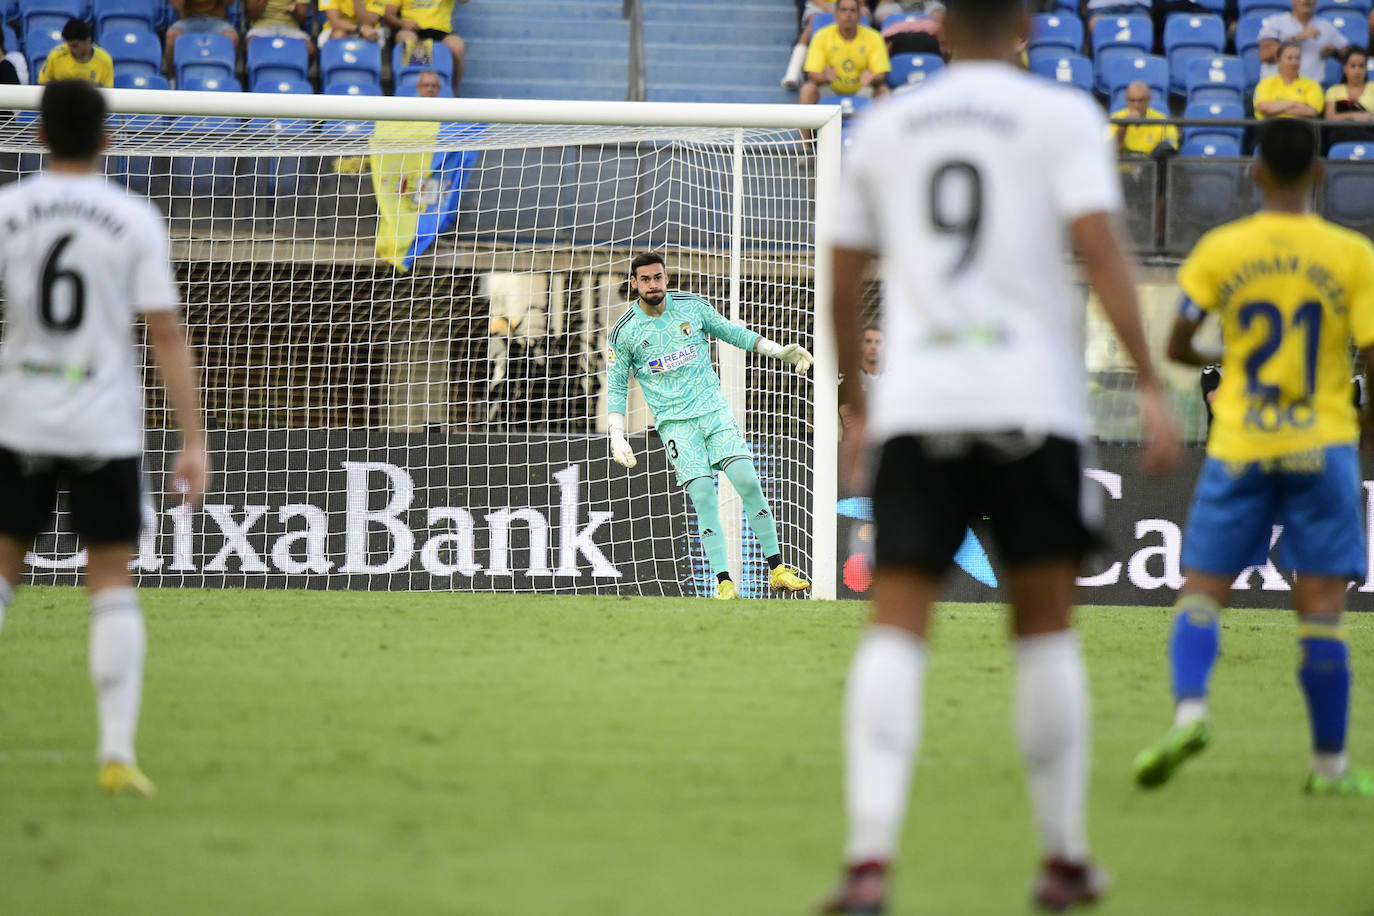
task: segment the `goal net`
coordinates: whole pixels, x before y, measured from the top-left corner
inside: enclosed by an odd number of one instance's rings
[[[801,379],[786,365],[717,343],[712,354],[775,514],[785,558],[834,596],[834,358],[817,334],[816,203],[833,165],[798,128],[826,124],[820,145],[839,150],[833,113],[791,108],[366,99],[124,91],[111,93],[113,136],[104,167],[110,179],[151,200],[166,214],[188,331],[201,371],[215,479],[202,507],[192,511],[163,494],[177,441],[155,373],[148,371],[146,475],[151,498],[135,567],[141,584],[226,586],[699,595],[715,590],[688,507],[634,383],[628,422],[639,466],[629,471],[611,462],[605,434],[605,333],[628,304],[626,280],[632,255],[650,249],[665,255],[672,288],[700,294],[724,315],[778,341],[800,341],[820,357],[813,376]],[[21,180],[44,164],[33,134],[35,90],[4,89],[9,114],[0,117],[0,181]],[[722,477],[720,496],[738,582],[745,595],[766,593],[767,569],[738,500]],[[62,511],[30,556],[30,582],[72,583],[84,561]]]

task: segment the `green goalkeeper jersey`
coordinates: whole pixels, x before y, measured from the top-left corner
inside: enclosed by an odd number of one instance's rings
[[[658,318],[647,315],[636,300],[615,324],[609,334],[608,361],[609,413],[625,413],[630,374],[636,376],[656,423],[699,417],[728,406],[711,361],[709,336],[750,352],[761,335],[725,319],[705,299],[688,293],[665,293],[664,311]]]

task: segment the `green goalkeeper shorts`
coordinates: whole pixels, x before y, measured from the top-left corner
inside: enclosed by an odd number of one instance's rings
[[[666,421],[657,424],[657,430],[675,470],[678,484],[684,486],[693,479],[710,476],[734,458],[752,458],[752,454],[729,408],[722,408],[714,412],[695,418]]]

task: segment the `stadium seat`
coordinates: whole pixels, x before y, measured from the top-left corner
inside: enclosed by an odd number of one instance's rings
[[[234,79],[236,55],[233,42],[226,36],[219,34],[192,33],[182,35],[176,40],[173,51],[173,59],[177,83],[180,89],[186,80],[196,78],[204,80],[215,79]]]
[[[1245,77],[1244,93],[1249,94],[1259,82],[1260,64],[1258,53],[1259,40],[1258,36],[1263,24],[1263,16],[1242,17],[1237,23],[1234,41],[1237,55],[1242,59]]]
[[[249,42],[247,48],[248,83],[251,90],[257,91],[258,82],[273,83],[284,80],[299,80],[304,81],[308,79],[309,55],[307,43],[302,39],[283,37],[260,37]]]
[[[891,57],[891,69],[887,79],[889,87],[895,88],[919,83],[943,69],[945,63],[938,55],[928,54],[898,54]]]
[[[1245,71],[1243,62],[1238,57],[1222,55],[1193,58],[1189,63],[1185,82],[1187,102],[1233,102],[1244,105]]]
[[[1184,119],[1202,119],[1241,120],[1245,118],[1244,106],[1232,103],[1213,102],[1189,104],[1184,113]],[[1237,144],[1242,143],[1244,128],[1240,126],[1211,126],[1201,125],[1183,127],[1183,140],[1186,141],[1202,134],[1233,138]]]
[[[1040,13],[1032,17],[1028,49],[1033,52],[1045,49],[1055,49],[1060,52],[1081,53],[1084,42],[1084,30],[1082,21],[1076,16],[1068,16],[1057,13]]]
[[[116,72],[141,72],[151,75],[161,74],[162,56],[162,44],[156,35],[147,30],[113,32],[107,33],[107,40],[101,45],[111,56]]]
[[[1134,16],[1104,17],[1097,22],[1092,35],[1092,45],[1096,71],[1096,89],[1105,95],[1109,88],[1106,82],[1106,70],[1114,58],[1149,55],[1153,45],[1153,27],[1149,16]]]
[[[1273,15],[1291,12],[1291,3],[1287,3],[1282,0],[1238,0],[1237,6],[1238,18],[1242,19],[1254,15],[1264,18]]]
[[[59,29],[39,29],[26,32],[23,45],[25,55],[29,63],[30,79],[32,83],[37,83],[39,73],[51,50],[64,42]]]
[[[1339,58],[1335,57],[1329,57],[1324,60],[1324,73],[1321,82],[1323,89],[1344,81],[1342,64]]]
[[[1104,65],[1104,80],[1109,97],[1113,99],[1109,107],[1109,113],[1121,108],[1114,97],[1124,95],[1126,87],[1133,81],[1140,80],[1150,86],[1152,94],[1152,107],[1167,113],[1169,67],[1164,57],[1147,54],[1128,54],[1110,58]]]
[[[380,96],[384,94],[379,84],[365,81],[337,80],[328,84],[325,89],[324,95],[341,95],[367,97],[374,96]]]
[[[381,54],[377,43],[356,39],[336,39],[322,45],[320,51],[321,83],[326,86],[338,82],[381,83]]]
[[[1031,71],[1037,74],[1064,84],[1076,86],[1091,94],[1093,87],[1092,64],[1087,58],[1077,54],[1037,55],[1031,58]]]
[[[871,99],[860,96],[850,96],[832,95],[819,100],[820,104],[827,104],[836,106],[841,109],[842,117],[848,118],[870,107],[873,103]]]
[[[128,32],[156,32],[159,25],[160,14],[158,0],[99,0],[95,13],[95,30],[97,41],[104,47],[108,41],[107,36]]]
[[[219,133],[232,132],[242,123],[242,119],[234,117],[204,116],[189,115],[173,117],[172,126],[177,129],[202,133]],[[192,76],[182,81],[177,86],[178,90],[210,92],[242,92],[242,87],[235,77],[198,77]]]
[[[1174,14],[1166,20],[1164,34],[1164,48],[1169,66],[1169,87],[1171,92],[1177,95],[1185,95],[1188,66],[1191,60],[1201,57],[1212,57],[1223,52],[1226,40],[1226,28],[1221,16],[1215,15]]]
[[[246,129],[251,132],[278,134],[299,134],[311,132],[315,123],[310,119],[289,118],[258,118],[249,120],[246,125]],[[259,79],[254,85],[251,91],[258,93],[309,95],[314,93],[313,85],[302,79],[289,79],[271,80]]]
[[[392,54],[392,74],[397,86],[408,82],[413,83],[421,73],[427,70],[436,70],[446,82],[452,82],[453,66],[452,56],[448,48],[440,42],[432,42],[433,62],[418,62],[406,59],[406,48],[401,45],[394,46]]]
[[[68,20],[72,18],[85,19],[89,18],[89,6],[86,0],[23,0],[20,5],[20,17],[22,30],[26,34],[33,30],[54,29],[60,32]]]
[[[1369,27],[1366,15],[1357,11],[1349,13],[1342,12],[1326,14],[1319,17],[1330,21],[1352,46],[1363,48],[1368,47],[1370,38]]]
[[[1187,157],[1208,157],[1236,158],[1240,157],[1240,145],[1234,138],[1227,136],[1218,136],[1210,138],[1204,137],[1200,140],[1195,138],[1184,143],[1179,155]]]
[[[1347,141],[1333,144],[1326,158],[1338,160],[1352,160],[1357,161],[1374,160],[1374,143],[1368,143],[1356,141]]]
[[[1370,0],[1317,0],[1315,11],[1316,15],[1320,16],[1324,14],[1347,14],[1368,17],[1371,6]]]
[[[159,74],[133,73],[121,72],[117,63],[113,84],[115,89],[169,90],[169,82]],[[160,127],[165,123],[165,116],[159,115],[130,114],[114,116],[117,125],[127,130],[136,130]]]

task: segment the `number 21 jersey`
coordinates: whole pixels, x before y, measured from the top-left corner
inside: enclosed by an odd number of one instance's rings
[[[78,457],[128,458],[142,453],[143,397],[134,337],[135,313],[176,309],[180,301],[169,271],[167,235],[161,217],[151,204],[110,184],[103,176],[46,172],[0,190],[0,282],[3,286],[5,328],[0,350],[0,446],[21,453]]]
[[[944,72],[863,115],[846,156],[834,211],[821,229],[835,246],[878,253],[883,293],[884,370],[870,399],[869,431],[876,441],[904,434],[1022,429],[1082,441],[1088,434],[1084,370],[1083,297],[1069,288],[1065,259],[1066,228],[1080,216],[1120,209],[1119,179],[1105,143],[1106,123],[1089,96],[998,62],[956,61]]]

